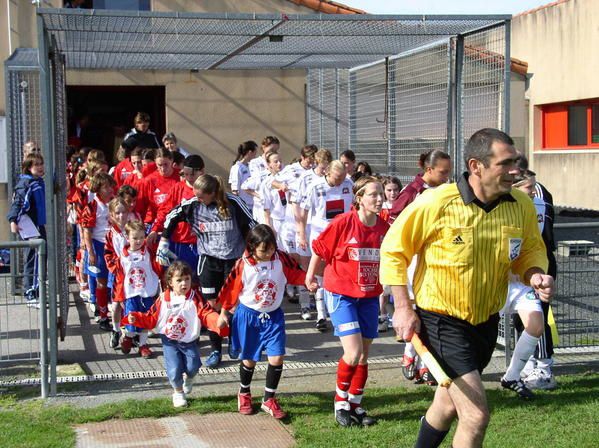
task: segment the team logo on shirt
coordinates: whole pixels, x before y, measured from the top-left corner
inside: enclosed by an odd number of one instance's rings
[[[510,261],[514,260],[519,256],[522,244],[522,238],[510,238],[509,241],[509,257]]]
[[[266,308],[270,306],[275,302],[277,293],[277,287],[273,280],[269,279],[265,279],[258,283],[255,289],[255,302],[259,304],[262,308]]]
[[[182,339],[185,336],[188,324],[184,318],[179,315],[170,315],[167,320],[165,330],[165,334],[169,339],[178,340]]]
[[[130,270],[129,277],[129,284],[132,288],[137,289],[144,289],[146,284],[146,273],[144,269],[140,267],[135,267]]]
[[[344,187],[342,190],[342,194],[349,194],[349,189],[348,187]]]

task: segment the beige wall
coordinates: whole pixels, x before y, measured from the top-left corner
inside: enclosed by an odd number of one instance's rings
[[[273,13],[278,12],[290,14],[295,14],[316,13],[312,9],[296,5],[286,0],[204,0],[200,1],[196,0],[152,0],[152,10],[157,11],[201,12],[214,13],[228,12],[237,13]]]
[[[243,141],[251,139],[259,142],[266,134],[280,137],[282,154],[287,161],[296,156],[305,139],[305,121],[304,96],[305,70],[275,70],[267,71],[253,70],[249,71],[202,71],[198,73],[181,72],[133,71],[110,72],[68,71],[67,85],[136,85],[145,86],[164,85],[166,92],[166,109],[167,129],[175,133],[181,146],[204,157],[209,171],[226,177],[236,153],[237,146]]]
[[[537,172],[539,180],[549,188],[556,201],[556,205],[572,207],[599,209],[599,194],[582,194],[582,182],[571,183],[573,178],[584,179],[584,191],[599,191],[599,159],[595,151],[576,150],[568,151],[547,151],[541,150],[542,140],[541,105],[559,102],[599,98],[599,54],[597,50],[599,46],[599,0],[571,0],[528,14],[514,17],[512,24],[512,56],[527,62],[530,79],[526,94],[529,101],[528,112],[528,149],[533,169]]]

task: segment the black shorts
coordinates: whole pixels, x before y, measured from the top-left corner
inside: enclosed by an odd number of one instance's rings
[[[492,315],[487,321],[477,325],[473,325],[466,321],[457,318],[428,311],[416,309],[422,323],[420,335],[423,342],[450,378],[454,379],[476,369],[481,373],[490,361],[495,348],[498,332],[499,314]]]
[[[207,255],[202,254],[199,258],[198,265],[198,275],[200,284],[200,288],[202,295],[205,300],[212,300],[216,299],[226,279],[233,268],[237,260],[236,259],[224,260]]]

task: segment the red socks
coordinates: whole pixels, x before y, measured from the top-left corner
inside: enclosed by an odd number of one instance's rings
[[[352,379],[356,371],[357,366],[351,366],[346,363],[341,357],[338,363],[336,386],[336,390],[335,401],[348,401],[348,392],[352,383]]]
[[[98,308],[100,314],[100,318],[108,318],[108,288],[102,288],[98,287],[96,290],[96,304]]]
[[[350,405],[353,409],[360,406],[364,390],[365,385],[368,377],[368,364],[358,364],[355,369],[355,372],[351,380],[349,391],[349,399]]]

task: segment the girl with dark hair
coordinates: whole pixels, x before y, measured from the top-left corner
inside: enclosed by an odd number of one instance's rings
[[[242,258],[236,263],[218,297],[218,304],[222,307],[218,326],[223,329],[230,321],[232,350],[238,350],[242,360],[240,364],[240,388],[238,394],[238,409],[240,413],[248,415],[253,413],[250,388],[255,366],[265,351],[268,358],[265,391],[261,409],[277,419],[283,419],[287,415],[281,408],[275,395],[282,374],[285,351],[285,328],[284,313],[281,307],[286,284],[299,285],[305,283],[305,272],[285,253],[277,250],[276,236],[269,226],[260,223],[248,233],[246,250]],[[233,308],[237,308],[232,318],[229,313]]]
[[[147,312],[133,311],[123,318],[122,322],[146,329],[153,329],[155,333],[160,335],[163,348],[165,370],[173,391],[172,399],[174,407],[183,407],[187,405],[186,395],[191,393],[193,385],[193,379],[197,374],[201,365],[198,340],[202,326],[226,335],[226,330],[220,330],[216,325],[218,318],[218,314],[209,304],[204,304],[200,295],[191,285],[192,269],[184,262],[176,261],[168,269],[165,276],[166,289]]]
[[[197,271],[203,297],[213,305],[224,282],[235,263],[243,254],[245,246],[245,237],[250,229],[256,224],[245,204],[239,197],[226,192],[223,180],[219,177],[205,174],[198,177],[193,186],[194,197],[183,201],[167,215],[157,254],[159,263],[166,266],[173,255],[169,248],[169,241],[179,222],[185,221],[191,225],[192,230],[197,237],[197,245],[199,256]],[[222,360],[222,338],[214,332],[209,332],[211,344],[211,352],[205,363],[207,367],[216,368]]]
[[[258,147],[257,143],[253,141],[246,141],[238,146],[237,156],[230,170],[228,182],[230,185],[232,193],[239,196],[246,204],[248,208],[252,208],[253,204],[253,196],[252,196],[241,189],[241,185],[250,177],[249,162],[255,158]]]

